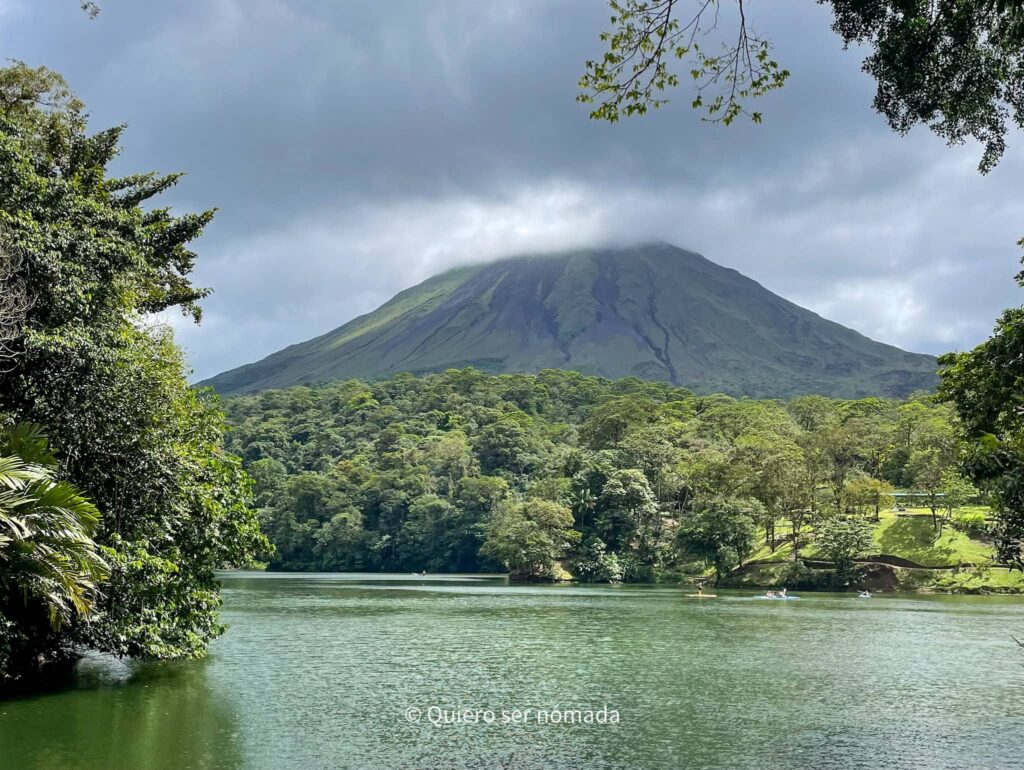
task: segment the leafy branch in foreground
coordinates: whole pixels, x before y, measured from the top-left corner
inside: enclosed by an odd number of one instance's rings
[[[1024,126],[1024,2],[1008,0],[816,0],[833,10],[833,29],[848,47],[855,44],[870,50],[861,68],[878,83],[873,106],[900,135],[919,124],[925,125],[952,146],[973,139],[984,145],[979,170],[985,174],[997,164],[1005,150],[1009,122]],[[720,29],[722,0],[685,0],[690,14],[683,13],[684,0],[608,0],[612,10],[611,29],[600,36],[608,48],[601,59],[588,61],[577,100],[595,106],[590,117],[611,122],[658,108],[668,101],[665,92],[680,85],[680,76],[669,67],[672,58],[689,60],[696,91],[691,106],[707,111],[706,120],[728,124],[743,113],[760,123],[761,112],[748,112],[744,103],[783,86],[790,74],[771,57],[771,42],[750,30],[747,13],[751,0],[732,0],[729,24],[735,27],[717,52],[708,48],[705,40]]]
[[[577,98],[580,102],[597,105],[591,112],[591,118],[616,122],[620,116],[643,114],[669,101],[660,94],[679,85],[680,77],[668,66],[671,58],[689,60],[696,93],[691,106],[707,111],[705,120],[729,125],[740,115],[746,113],[743,102],[782,87],[790,73],[770,57],[770,43],[748,28],[744,0],[736,0],[738,19],[735,38],[717,52],[704,46],[705,40],[718,29],[720,14],[719,0],[698,0],[696,12],[687,19],[680,19],[676,11],[681,0],[610,0],[612,31],[601,33],[601,39],[609,45],[602,59],[587,61],[586,72],[579,82],[582,91]],[[761,112],[751,112],[753,122],[762,122]]]
[[[920,0],[865,3],[861,0],[818,0],[832,3],[835,17],[833,28],[846,44],[866,44],[874,51],[864,60],[863,70],[874,78],[878,85],[873,105],[896,133],[905,134],[917,124],[925,124],[951,146],[973,138],[984,146],[979,171],[987,174],[1004,154],[1008,120],[1024,127],[1024,6],[1017,0]]]

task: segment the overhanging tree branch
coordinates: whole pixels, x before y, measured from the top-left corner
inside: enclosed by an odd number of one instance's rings
[[[742,104],[747,98],[760,96],[783,85],[790,74],[770,58],[770,44],[748,28],[744,0],[735,0],[738,10],[737,35],[732,43],[723,42],[720,53],[710,53],[706,41],[720,26],[720,0],[697,0],[695,11],[686,21],[680,21],[677,11],[682,0],[611,0],[613,30],[600,36],[609,46],[602,59],[588,61],[585,74],[580,81],[579,102],[597,104],[590,117],[615,122],[619,117],[646,113],[650,109],[657,109],[669,100],[660,95],[680,84],[679,75],[668,67],[671,58],[689,60],[696,92],[692,107],[706,110],[706,120],[729,124],[741,114],[749,114],[752,120],[760,122],[761,112],[748,113]]]

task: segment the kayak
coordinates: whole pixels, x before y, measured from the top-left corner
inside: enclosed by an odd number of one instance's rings
[[[717,595],[709,594],[686,594],[685,597],[690,598],[717,598]]]
[[[768,596],[760,595],[751,597],[755,599],[774,600],[798,600],[802,597],[796,596]]]

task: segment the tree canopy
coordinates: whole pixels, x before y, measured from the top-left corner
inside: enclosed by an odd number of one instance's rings
[[[910,458],[939,445],[942,483],[957,475],[959,458],[953,410],[923,394],[904,402],[873,398],[851,401],[802,396],[787,403],[697,395],[669,384],[628,379],[613,381],[554,369],[531,375],[490,375],[468,368],[420,377],[404,374],[376,382],[353,380],[231,397],[223,402],[232,427],[227,440],[253,477],[261,522],[277,548],[271,569],[471,572],[506,571],[535,580],[568,573],[582,580],[668,580],[712,568],[725,576],[762,544],[773,550],[792,540],[796,557],[827,519],[841,516],[872,523],[896,486],[921,493]]]
[[[83,492],[102,514],[93,536],[109,569],[88,624],[73,619],[50,647],[33,651],[42,660],[74,642],[119,654],[167,657],[199,655],[220,629],[216,616],[218,599],[213,570],[223,564],[244,563],[267,545],[248,506],[248,483],[239,461],[222,451],[222,418],[214,400],[188,387],[185,363],[168,329],[152,322],[152,313],[175,308],[198,320],[205,289],[192,285],[189,276],[197,255],[188,247],[214,215],[211,211],[177,216],[151,202],[180,179],[180,175],[137,174],[118,178],[107,174],[124,127],[89,133],[84,108],[57,73],[16,63],[0,71],[0,273],[5,300],[0,305],[0,413],[43,426],[61,459],[57,476]]]

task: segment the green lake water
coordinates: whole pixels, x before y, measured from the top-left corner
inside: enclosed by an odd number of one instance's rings
[[[860,600],[850,595],[806,594],[800,601],[776,602],[724,591],[718,599],[687,600],[680,590],[661,587],[509,586],[500,582],[363,575],[293,575],[246,573],[224,577],[224,618],[231,628],[203,662],[130,665],[102,659],[84,660],[64,689],[0,702],[0,767],[21,770],[240,768],[258,769],[523,768],[1024,768],[1024,656],[1009,636],[1024,636],[1024,601],[1016,598],[896,596]],[[459,708],[477,711],[476,722],[446,723]]]

